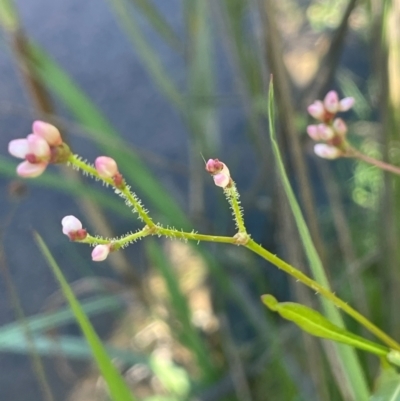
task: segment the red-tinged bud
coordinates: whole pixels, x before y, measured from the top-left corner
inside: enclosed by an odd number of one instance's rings
[[[79,241],[85,239],[87,235],[87,231],[86,230],[82,228],[82,224],[79,219],[78,220],[75,216],[69,215],[70,216],[65,216],[62,220],[62,228],[63,226],[62,232],[69,237],[71,241]]]
[[[206,169],[212,176],[214,180],[215,185],[219,186],[220,187],[225,188],[231,183],[231,179],[229,170],[225,164],[217,159],[209,159],[207,163],[206,164]]]
[[[93,250],[91,255],[93,261],[104,261],[108,256],[110,252],[110,244],[106,244],[108,245],[97,245]]]

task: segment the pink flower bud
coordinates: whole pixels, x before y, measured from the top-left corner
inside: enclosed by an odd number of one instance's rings
[[[116,175],[118,174],[118,168],[117,164],[114,159],[111,158],[106,156],[101,156],[96,158],[95,163],[95,167],[100,177],[105,178],[112,178]]]
[[[327,111],[333,114],[337,113],[339,110],[339,99],[338,95],[336,91],[331,91],[329,92],[328,92],[324,99],[324,106]]]
[[[30,153],[29,152],[29,147],[28,140],[26,139],[16,139],[11,141],[10,141],[8,146],[8,150],[11,155],[18,158],[25,159],[26,154]]]
[[[317,128],[320,139],[324,141],[328,141],[332,139],[333,138],[335,134],[333,129],[329,126],[325,124],[319,124]]]
[[[209,159],[206,164],[206,169],[209,173],[214,174],[219,172],[223,169],[225,165],[217,159]]]
[[[46,159],[49,160],[51,152],[50,151],[50,147],[46,140],[39,136],[34,134],[27,135],[27,139],[29,147],[29,152],[38,158],[46,160]]]
[[[344,112],[350,110],[353,106],[355,102],[355,99],[352,97],[347,97],[342,99],[341,99],[339,103],[339,111],[343,111]]]
[[[222,162],[221,162],[217,159],[210,159],[206,164],[206,169],[213,177],[215,185],[224,188],[230,184],[231,180],[230,173],[228,167]]]
[[[336,118],[333,123],[333,128],[336,133],[342,136],[346,135],[346,134],[348,130],[346,123],[340,118]]]
[[[87,234],[86,230],[82,228],[82,224],[80,220],[75,217],[75,216],[70,215],[64,217],[61,222],[62,224],[62,232],[66,235],[73,241],[81,240],[85,238],[86,238]]]
[[[309,106],[308,107],[307,109],[309,114],[316,119],[321,120],[323,120],[325,112],[325,110],[323,102],[319,100],[315,100],[314,103]]]
[[[318,129],[317,125],[308,125],[307,128],[307,132],[311,139],[315,141],[317,141],[321,140],[318,130]]]
[[[110,252],[110,245],[97,245],[93,250],[91,255],[93,261],[104,261],[107,257]]]
[[[17,166],[17,170],[16,170],[18,175],[25,178],[34,178],[42,174],[45,170],[48,164],[47,162],[35,163],[33,164],[28,161],[24,161]]]
[[[58,129],[54,126],[48,123],[41,121],[37,120],[33,123],[32,127],[33,133],[41,137],[46,140],[47,143],[51,146],[58,146],[62,144],[62,138],[60,133]]]
[[[314,151],[316,155],[322,158],[329,159],[335,159],[341,156],[341,152],[340,149],[336,148],[336,147],[325,144],[316,144],[314,147]]]

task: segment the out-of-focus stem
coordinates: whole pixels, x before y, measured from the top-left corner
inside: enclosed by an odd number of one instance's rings
[[[350,157],[358,159],[367,163],[375,166],[385,171],[391,172],[395,174],[400,175],[400,167],[398,167],[380,160],[371,157],[366,155],[351,147],[347,150],[346,157]]]

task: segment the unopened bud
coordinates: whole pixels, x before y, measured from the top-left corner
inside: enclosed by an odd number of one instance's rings
[[[110,252],[110,245],[108,244],[106,245],[97,245],[93,250],[91,255],[93,261],[104,261],[108,256]]]

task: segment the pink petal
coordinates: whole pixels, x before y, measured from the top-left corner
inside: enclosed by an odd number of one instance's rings
[[[118,175],[118,168],[117,164],[115,160],[109,157],[105,156],[101,156],[96,158],[95,163],[95,167],[99,175],[104,178],[113,178],[117,173]]]
[[[339,110],[344,112],[350,110],[353,106],[355,102],[355,99],[352,97],[348,97],[341,99],[339,103]]]
[[[17,174],[22,177],[29,178],[33,178],[38,176],[42,174],[45,170],[48,164],[48,163],[44,162],[40,163],[32,164],[27,161],[23,161],[25,162],[20,163],[17,168]]]
[[[10,141],[8,146],[8,150],[11,155],[18,158],[24,159],[27,153],[28,155],[29,151],[29,147],[28,140],[26,139],[16,139],[11,141]]]
[[[61,222],[63,227],[62,231],[65,235],[69,236],[69,234],[77,231],[78,230],[82,229],[82,225],[81,221],[74,216],[70,215],[64,217]]]
[[[316,155],[322,158],[329,159],[335,159],[341,156],[341,152],[338,148],[324,144],[316,144],[314,147],[314,151]]]
[[[49,159],[50,157],[50,147],[46,140],[39,136],[35,134],[30,134],[27,138],[29,146],[29,152],[35,155],[36,157],[41,158]]]
[[[307,132],[311,139],[315,140],[313,141],[317,141],[321,140],[318,130],[317,126],[315,125],[308,125],[307,128]]]
[[[332,91],[328,92],[324,99],[324,103],[325,109],[329,112],[333,114],[337,113],[339,110],[339,99],[338,95],[336,91]]]
[[[47,143],[51,146],[58,146],[62,144],[62,139],[61,135],[59,131],[56,127],[51,124],[39,120],[35,120],[32,126],[33,132],[33,133],[41,137],[46,140]]]
[[[230,176],[222,173],[217,173],[219,174],[213,175],[214,183],[218,186],[224,188],[230,183]]]
[[[110,246],[108,245],[97,245],[93,250],[91,255],[93,261],[101,261],[105,260],[110,252]]]

